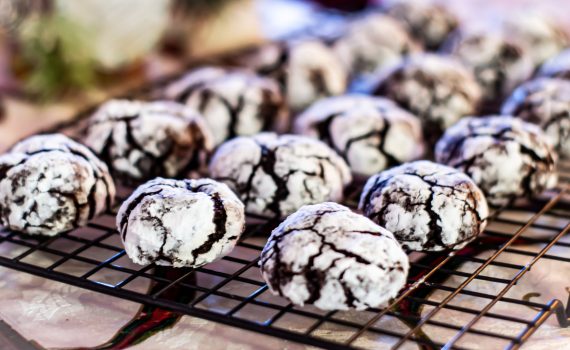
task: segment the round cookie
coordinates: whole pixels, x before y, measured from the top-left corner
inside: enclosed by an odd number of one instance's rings
[[[302,110],[318,99],[329,96],[339,95],[345,92],[347,85],[347,74],[340,60],[333,51],[321,41],[305,39],[296,41],[271,43],[260,47],[238,58],[239,63],[253,69],[260,74],[273,77],[280,82],[284,90],[288,106],[294,111]]]
[[[343,159],[322,142],[308,137],[293,135],[279,135],[272,133],[263,133],[250,137],[239,137],[222,144],[215,153],[210,163],[209,170],[212,177],[225,183],[236,192],[244,203],[248,213],[265,217],[283,217],[295,211],[305,204],[312,204],[328,201],[340,201],[343,197],[343,189],[352,180],[349,168]]]
[[[216,145],[236,136],[246,136],[255,134],[263,130],[270,130],[283,131],[288,124],[286,107],[278,82],[268,77],[263,77],[249,71],[236,69],[230,70],[214,67],[204,67],[190,72],[185,75],[165,88],[164,97],[182,103],[199,111],[208,125]]]
[[[212,137],[203,119],[193,109],[174,102],[149,102],[122,100],[112,100],[103,104],[90,119],[85,142],[90,147],[109,165],[113,173],[119,176],[125,182],[140,182],[158,176],[177,177],[201,170],[205,165],[207,156],[213,147]]]
[[[525,48],[529,53],[535,66],[538,66],[551,57],[553,57],[567,47],[569,42],[567,34],[562,26],[551,19],[545,16],[529,11],[507,16],[504,21],[503,26],[506,35],[514,40]]]
[[[545,61],[543,65],[540,68],[537,74],[538,77],[543,77],[560,78],[570,80],[570,49],[567,49]]]
[[[32,136],[15,145],[10,152],[0,156],[0,220],[2,225],[12,230],[34,235],[46,235],[51,236],[84,225],[91,219],[112,206],[115,194],[115,187],[106,165],[95,156],[89,149],[61,134]]]
[[[183,180],[156,178],[138,187],[134,193],[122,204],[117,216],[116,224],[127,254],[133,262],[143,265],[154,263],[160,265],[178,267],[198,267],[221,258],[232,250],[243,231],[245,226],[244,205],[227,186],[211,179]]]
[[[434,144],[445,129],[452,125],[463,116],[473,114],[477,110],[481,96],[481,89],[470,71],[459,62],[448,57],[429,54],[409,56],[400,64],[391,69],[386,70],[378,76],[378,81],[372,89],[374,95],[385,96],[392,100],[421,119],[425,138],[429,144]]]
[[[261,254],[260,263],[262,276],[273,293],[283,296],[296,305],[312,304],[323,310],[347,310],[353,308],[359,310],[374,307],[384,307],[404,287],[409,268],[408,258],[392,234],[365,217],[352,212],[347,207],[334,203],[323,203],[302,207],[279,225],[272,233]]]
[[[409,35],[402,25],[396,20],[388,16],[378,13],[373,13],[364,16],[353,21],[348,28],[345,34],[335,41],[333,45],[333,49],[340,58],[349,73],[357,77],[368,75],[388,66],[392,65],[398,62],[405,56],[411,53],[415,53],[420,51],[420,47]]]
[[[475,77],[482,88],[484,101],[483,106],[490,106],[486,109],[495,113],[502,100],[511,93],[513,89],[532,75],[534,67],[531,57],[517,44],[507,39],[502,34],[478,30],[466,30],[455,33],[444,49],[460,60],[468,67],[472,69]]]
[[[383,170],[420,157],[424,149],[421,126],[419,119],[386,99],[363,95],[346,95],[319,100],[296,119],[295,128],[297,133],[321,139],[340,154],[347,162],[354,173],[361,175],[368,176]]]
[[[450,33],[452,33],[458,26],[458,21],[457,17],[441,5],[429,0],[390,0],[382,2],[384,9],[386,13],[402,22],[413,37],[417,39],[428,50],[435,51],[439,49]]]
[[[561,157],[570,157],[570,81],[559,79],[543,78],[539,78],[523,84],[516,89],[503,105],[502,110],[502,114],[515,116],[532,123],[540,125]]]
[[[438,251],[450,249],[458,250],[464,247],[478,236],[485,228],[488,215],[488,206],[483,193],[466,174],[449,167],[428,161],[416,161],[393,168],[371,177],[367,182],[361,196],[359,207],[367,217],[393,233],[404,248],[417,251]]]
[[[436,146],[435,156],[438,162],[458,169],[468,174],[484,192],[489,203],[495,205],[506,205],[518,197],[537,195],[546,189],[553,188],[557,183],[556,156],[545,134],[537,126],[509,116],[491,116],[489,117],[472,117],[464,118],[452,127],[448,129]]]

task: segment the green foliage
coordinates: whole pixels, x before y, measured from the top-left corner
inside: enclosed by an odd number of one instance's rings
[[[84,36],[80,35],[79,28],[70,21],[60,16],[53,14],[47,15],[37,15],[27,18],[19,28],[19,40],[22,51],[22,57],[31,68],[26,80],[28,90],[43,99],[51,99],[71,91],[84,90],[93,85],[95,81],[95,66],[90,57],[89,45],[81,40]]]

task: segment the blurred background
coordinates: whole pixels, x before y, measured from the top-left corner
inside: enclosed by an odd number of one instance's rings
[[[305,32],[313,32],[325,36],[339,29],[347,15],[381,5],[382,0],[315,0],[311,1],[275,0],[0,0],[0,150],[4,149],[23,136],[70,118],[81,109],[144,83],[181,70],[191,61],[210,57],[265,41],[286,38]],[[477,25],[492,26],[498,13],[507,14],[517,11],[537,12],[544,13],[556,20],[564,21],[566,14],[557,10],[562,0],[494,0],[446,1],[441,2],[460,17],[480,21]]]

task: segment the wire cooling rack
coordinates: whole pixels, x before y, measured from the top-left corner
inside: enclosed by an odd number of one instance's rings
[[[259,255],[266,238],[277,223],[250,219],[245,233],[234,251],[219,261],[196,269],[178,269],[133,265],[126,256],[114,223],[117,208],[94,219],[87,226],[48,239],[21,235],[4,229],[0,230],[0,265],[42,277],[143,304],[150,305],[209,320],[305,344],[332,349],[367,348],[434,348],[457,349],[472,348],[474,344],[492,343],[495,348],[518,348],[544,323],[554,314],[561,328],[570,325],[562,301],[555,299],[544,302],[532,301],[532,295],[517,295],[515,284],[529,274],[532,267],[543,261],[553,261],[560,264],[570,263],[570,242],[563,239],[570,228],[570,161],[561,165],[561,186],[539,198],[495,211],[484,234],[466,248],[454,253],[410,253],[411,269],[407,285],[387,308],[362,311],[343,311],[323,312],[311,306],[297,307],[282,298],[272,295],[261,278],[258,266]],[[60,128],[65,132],[77,136],[82,128],[80,120]],[[121,203],[132,189],[120,188],[117,202]],[[348,194],[350,206],[360,190],[354,187]],[[151,284],[151,290],[137,286]]]

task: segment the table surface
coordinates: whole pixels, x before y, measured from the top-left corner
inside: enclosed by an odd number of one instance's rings
[[[46,348],[93,347],[104,343],[134,316],[141,305],[4,268],[0,268],[0,317],[25,338],[36,342]],[[209,349],[305,349],[305,346],[192,317],[184,316],[174,327],[161,331],[131,349],[203,349],[206,343]],[[19,139],[73,116],[86,103],[63,103],[39,106],[24,101],[7,98],[7,118],[0,123],[0,151],[5,149]],[[566,300],[570,289],[570,264],[559,265],[555,262],[546,260],[538,263],[531,273],[527,274],[511,292],[513,297],[521,297],[530,293],[538,293],[537,302],[544,302],[554,298]],[[550,0],[546,1],[522,0],[515,1],[472,0],[468,2],[460,1],[447,1],[461,15],[510,10],[514,5],[518,8],[536,7],[559,18],[567,16],[567,11],[559,11],[560,4],[570,5],[570,1]],[[570,341],[570,329],[559,329],[553,317],[534,334],[523,348],[528,349],[540,349],[567,348]],[[160,74],[178,69],[180,65],[160,62],[152,68]],[[125,85],[104,93],[96,93],[89,101],[103,100],[106,96],[122,90]],[[492,324],[483,322],[481,327],[502,328],[507,335],[513,332],[506,324]],[[482,342],[465,345],[483,349],[493,349],[493,343]],[[487,293],[496,293],[496,287],[482,284],[478,288],[486,289]],[[461,300],[471,307],[477,307],[466,297]],[[330,332],[327,337],[343,336],[341,332]],[[502,312],[512,314],[518,311],[504,308]],[[266,23],[272,22],[270,15],[264,14]],[[443,296],[435,294],[431,298],[436,301]],[[528,246],[528,250],[539,249],[539,246]],[[491,269],[488,274],[503,273]],[[457,317],[443,313],[442,317]],[[460,268],[468,270],[467,264]],[[519,264],[525,261],[511,261]],[[461,282],[450,280],[451,284]],[[37,259],[50,259],[42,256]],[[560,253],[568,255],[568,251]]]

